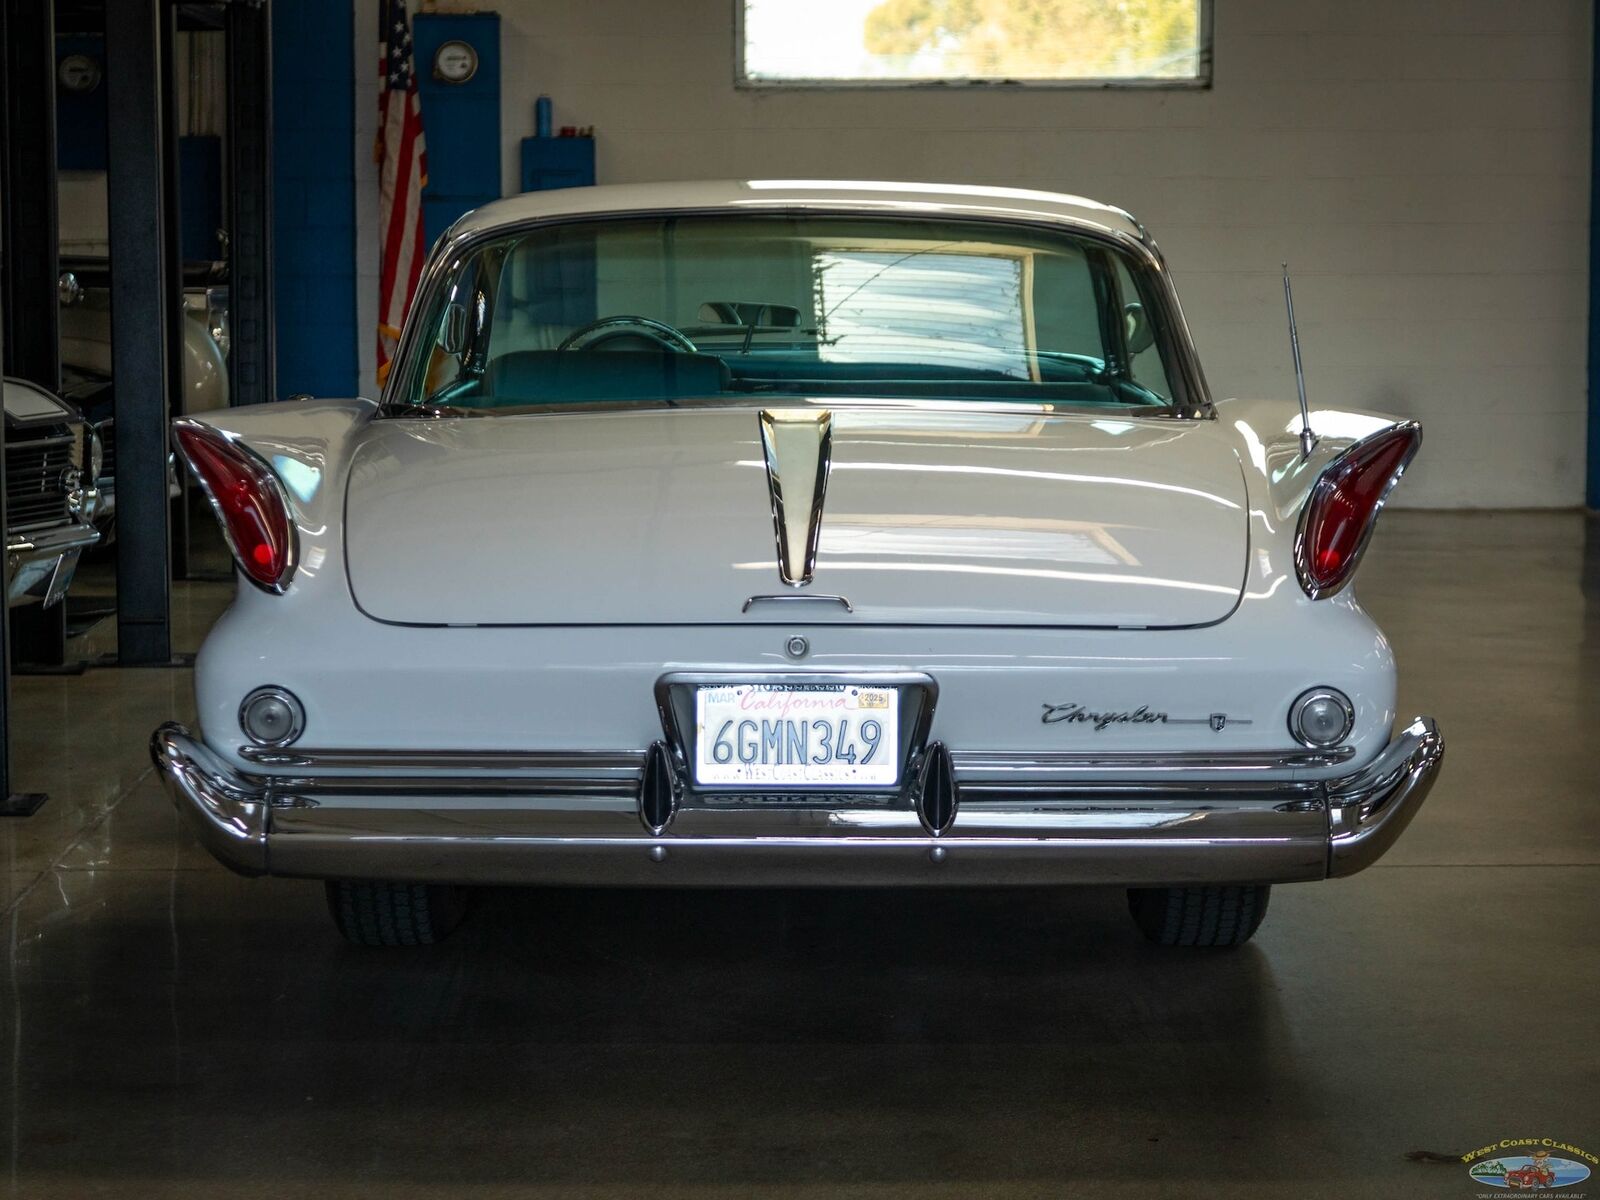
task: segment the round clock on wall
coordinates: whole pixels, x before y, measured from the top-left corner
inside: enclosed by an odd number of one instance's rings
[[[58,79],[63,88],[68,91],[84,93],[92,91],[101,83],[102,71],[99,62],[92,56],[75,52],[64,57],[58,67]]]
[[[434,54],[433,63],[433,73],[436,79],[453,84],[464,84],[474,76],[478,68],[478,56],[476,51],[469,43],[458,40],[451,40],[440,45]]]

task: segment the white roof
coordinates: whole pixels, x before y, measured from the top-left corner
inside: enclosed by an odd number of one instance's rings
[[[731,210],[816,208],[985,216],[1001,219],[1053,219],[1138,238],[1144,234],[1141,226],[1122,210],[1087,199],[1058,193],[1013,188],[865,181],[788,180],[733,180],[698,182],[672,182],[581,187],[525,193],[495,201],[463,216],[451,230],[452,237],[532,220],[556,217],[688,209],[727,209]]]

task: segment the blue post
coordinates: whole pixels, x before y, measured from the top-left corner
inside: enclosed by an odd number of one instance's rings
[[[273,236],[277,400],[297,392],[326,397],[357,395],[359,371],[359,337],[376,338],[376,330],[357,331],[356,198],[354,172],[354,105],[357,101],[351,4],[312,0],[273,0],[269,7],[272,22]],[[358,100],[376,107],[376,73],[365,81]],[[362,35],[373,38],[372,53],[376,59],[376,25]],[[362,201],[377,207],[376,192]]]

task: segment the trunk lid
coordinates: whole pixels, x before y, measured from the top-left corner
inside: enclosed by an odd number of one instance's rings
[[[425,624],[626,624],[879,622],[966,625],[1176,627],[1221,621],[1238,605],[1248,555],[1248,510],[1240,462],[1211,422],[1048,413],[967,404],[833,407],[832,449],[814,581],[800,590],[782,585],[757,407],[652,408],[373,422],[352,463],[347,491],[345,542],[350,585],[360,608],[379,621]],[[851,605],[757,603],[742,611],[750,596],[782,594],[846,596]]]

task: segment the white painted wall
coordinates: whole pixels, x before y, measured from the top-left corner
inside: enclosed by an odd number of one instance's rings
[[[733,0],[503,0],[504,183],[516,189],[519,138],[531,133],[536,95],[555,97],[555,124],[595,125],[602,182],[739,176],[922,179],[1021,185],[1077,192],[1126,207],[1147,223],[1169,258],[1216,395],[1293,395],[1277,263],[1291,260],[1310,388],[1318,401],[1381,409],[1423,419],[1428,443],[1395,502],[1419,506],[1540,506],[1580,504],[1584,464],[1591,4],[1580,0],[1216,0],[1214,88],[1206,91],[747,91],[733,87]],[[366,57],[373,0],[356,0],[359,78],[369,78]]]

